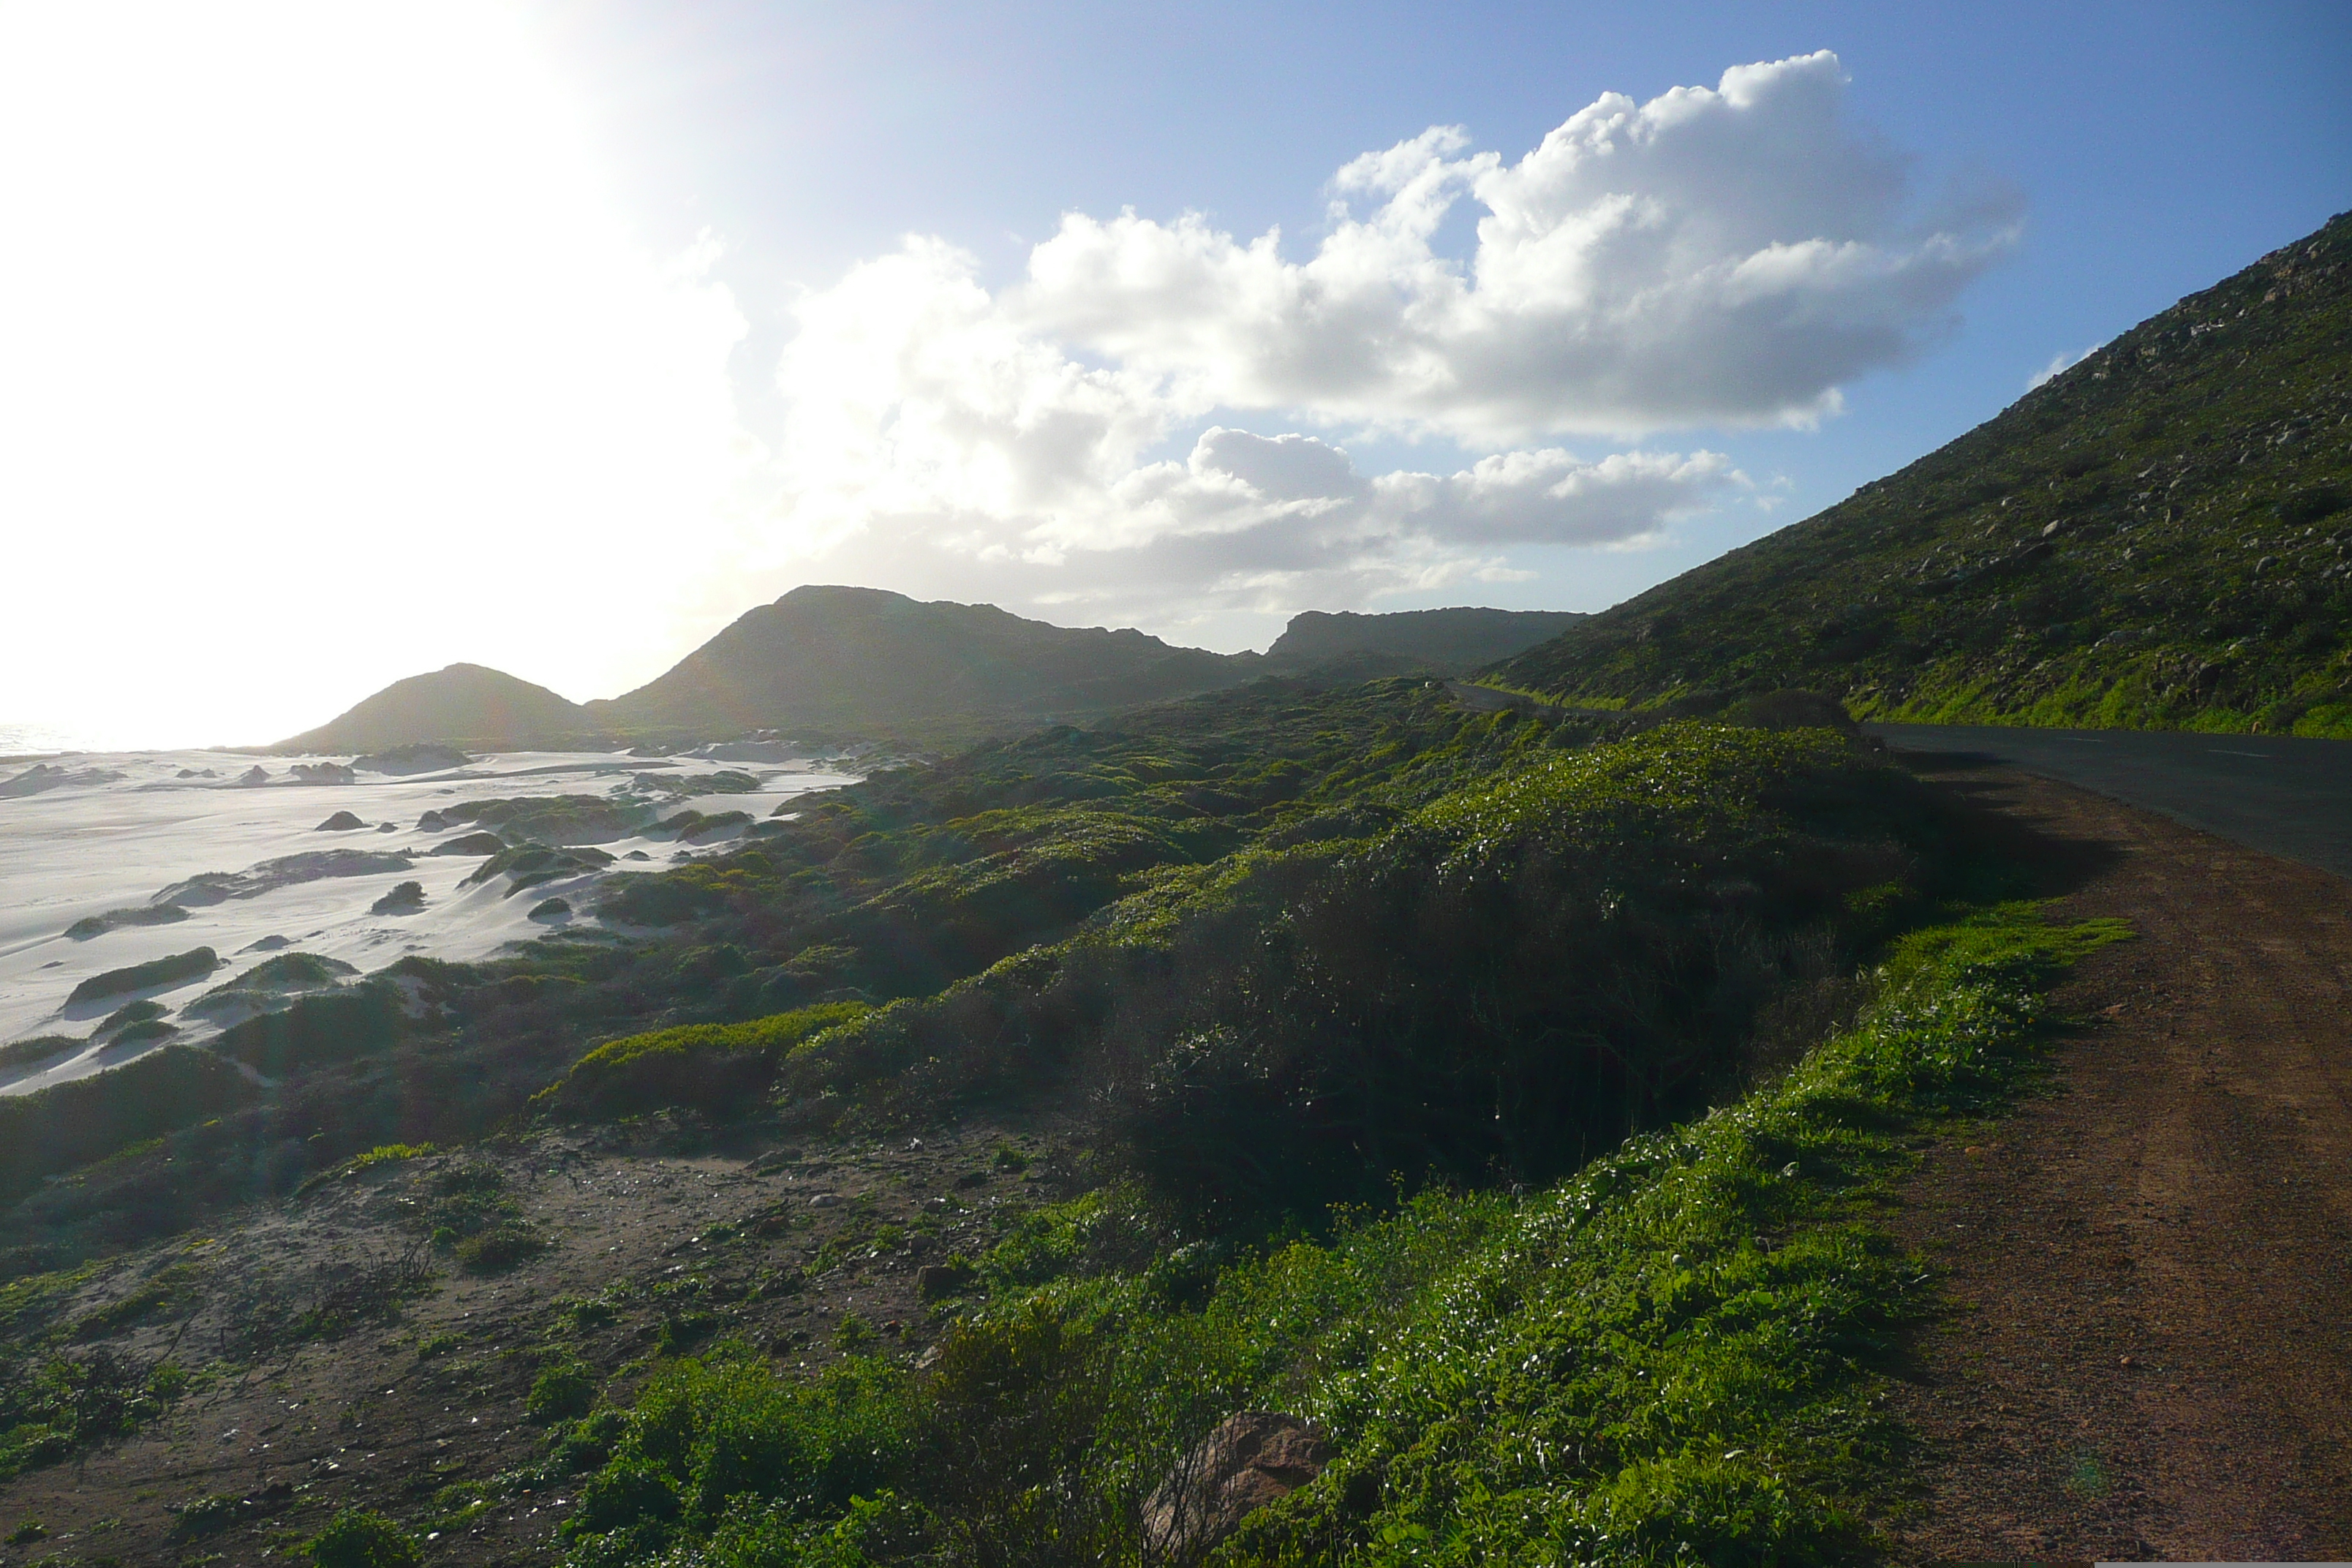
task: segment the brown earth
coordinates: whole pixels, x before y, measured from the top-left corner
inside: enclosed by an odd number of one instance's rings
[[[2035,836],[2042,862],[2072,889],[2054,907],[2058,918],[2122,917],[2140,934],[2083,963],[2056,1001],[2090,1023],[2057,1057],[2046,1096],[1929,1152],[1893,1215],[1896,1231],[1944,1268],[1954,1312],[1921,1335],[1894,1408],[1925,1437],[1916,1503],[1887,1524],[1904,1559],[2311,1560],[2352,1558],[2352,883],[2069,786],[2004,768],[1960,769],[1948,758],[1912,756],[1913,765]]]
[[[375,1167],[254,1213],[213,1238],[163,1243],[110,1261],[42,1310],[71,1354],[112,1353],[142,1365],[170,1356],[199,1377],[166,1414],[126,1440],[0,1484],[0,1539],[36,1521],[43,1537],[0,1545],[0,1565],[249,1563],[309,1539],[341,1507],[368,1507],[432,1537],[430,1562],[455,1564],[547,1563],[584,1476],[512,1478],[546,1461],[548,1428],[529,1419],[525,1397],[542,1366],[577,1359],[624,1402],[658,1351],[735,1337],[766,1348],[782,1368],[814,1368],[838,1358],[843,1320],[859,1319],[866,1352],[919,1358],[954,1304],[921,1300],[916,1273],[926,1263],[986,1249],[1027,1209],[1062,1195],[1050,1128],[1033,1116],[1017,1131],[977,1123],[920,1139],[728,1150],[687,1128],[654,1137],[552,1132]],[[498,1173],[500,1196],[551,1246],[504,1272],[475,1275],[422,1234],[436,1192],[485,1167]],[[147,1285],[177,1278],[186,1289],[114,1332],[76,1331]],[[365,1285],[344,1322],[306,1331],[300,1314],[354,1279]],[[395,1265],[406,1257],[426,1275],[400,1287]],[[210,1516],[185,1505],[217,1499]]]

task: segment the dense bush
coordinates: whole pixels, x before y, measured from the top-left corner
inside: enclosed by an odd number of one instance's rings
[[[814,1041],[786,1059],[780,1084],[803,1115],[856,1103],[933,1114],[955,1096],[1074,1076],[1092,1084],[1102,1150],[1167,1194],[1213,1209],[1273,1205],[1312,1213],[1332,1201],[1377,1197],[1391,1176],[1549,1180],[1735,1073],[1755,1015],[1787,985],[1834,972],[1844,942],[1866,936],[1927,878],[1938,820],[1906,778],[1864,763],[1836,734],[1674,724],[1623,742],[1549,757],[1444,797],[1369,839],[1339,838],[1235,858],[1210,878],[1114,907],[1097,930],[1054,950],[1026,952],[929,1001],[899,1003]]]
[[[219,966],[218,955],[209,946],[97,974],[80,982],[68,996],[68,1005],[144,989],[171,985],[207,975]]]
[[[613,1456],[582,1492],[578,1509],[563,1528],[570,1536],[598,1538],[591,1562],[616,1563],[638,1561],[682,1532],[709,1534],[740,1499],[769,1504],[797,1520],[837,1512],[900,1468],[915,1434],[915,1401],[911,1378],[885,1363],[851,1357],[813,1383],[780,1378],[762,1363],[728,1356],[673,1363],[646,1383]]]
[[[1154,1222],[1097,1194],[1026,1226],[982,1266],[1001,1285],[1044,1264],[1046,1277],[955,1327],[922,1378],[857,1363],[822,1384],[794,1384],[749,1363],[685,1363],[656,1375],[572,1525],[577,1563],[660,1563],[1055,1564],[1138,1560],[1142,1502],[1203,1435],[1235,1409],[1280,1409],[1316,1420],[1339,1452],[1318,1480],[1251,1518],[1216,1560],[1231,1567],[1319,1563],[1834,1563],[1870,1554],[1863,1511],[1894,1474],[1898,1436],[1870,1396],[1892,1358],[1895,1331],[1928,1307],[1927,1270],[1856,1219],[1852,1194],[1902,1170],[1917,1131],[1996,1107],[2031,1061],[2042,1024],[2042,990],[2064,961],[2120,933],[2108,925],[2054,930],[2029,908],[1906,940],[1882,968],[1880,994],[1860,1022],[1778,1081],[1687,1126],[1643,1135],[1550,1189],[1522,1194],[1432,1188],[1387,1213],[1350,1212],[1325,1237],[1269,1243],[1210,1273],[1205,1289],[1171,1299],[1165,1281],[1189,1246],[1140,1264],[1102,1236]]]
[[[323,1531],[301,1548],[319,1568],[420,1568],[425,1560],[420,1543],[393,1521],[371,1511],[347,1509],[337,1513]]]
[[[807,1007],[740,1024],[686,1026],[614,1040],[590,1052],[533,1100],[536,1107],[558,1116],[584,1120],[606,1120],[674,1107],[690,1108],[713,1116],[745,1113],[758,1106],[782,1053],[824,1029],[850,1021],[867,1010],[862,1004],[844,1003]]]
[[[272,1078],[281,1078],[328,1064],[382,1051],[407,1033],[410,1021],[401,993],[392,984],[371,981],[344,990],[304,996],[286,1009],[250,1018],[224,1030],[213,1048]]]
[[[229,1062],[210,1052],[180,1046],[168,1046],[105,1073],[60,1084],[26,1095],[0,1098],[0,1196],[16,1195],[44,1177],[110,1154],[133,1142],[215,1116],[256,1099],[257,1091]]]

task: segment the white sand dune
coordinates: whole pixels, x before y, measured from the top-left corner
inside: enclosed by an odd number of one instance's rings
[[[258,759],[197,751],[47,757],[32,789],[0,796],[0,1043],[51,1034],[88,1037],[98,1020],[140,996],[167,1007],[184,1042],[218,1032],[223,1016],[184,1014],[184,1005],[277,952],[309,952],[373,971],[413,952],[466,962],[570,926],[593,927],[592,889],[609,875],[658,869],[683,855],[722,853],[738,840],[734,832],[685,846],[666,832],[599,845],[615,862],[599,872],[539,884],[509,897],[507,878],[461,889],[480,859],[422,853],[451,835],[415,829],[424,811],[483,798],[631,793],[668,818],[682,811],[746,812],[761,820],[782,802],[857,776],[805,760],[722,763],[690,757],[670,765],[685,773],[748,772],[761,782],[758,793],[686,795],[636,792],[638,774],[668,771],[661,761],[614,753],[514,752],[474,758],[459,770],[397,778],[361,772],[352,784],[298,784],[292,767],[344,759]],[[68,1007],[67,995],[89,977],[201,947],[212,947],[225,962],[212,975]],[[85,1045],[62,1057],[0,1065],[0,1095],[21,1093],[118,1065],[161,1042]],[[187,917],[166,923],[119,924],[87,938],[64,934],[79,921],[152,905],[170,890]],[[410,912],[371,913],[371,907],[399,883],[421,882],[426,901]],[[576,911],[568,922],[532,921],[529,911],[549,897],[564,897]],[[319,831],[320,821],[338,810],[359,816],[367,830]],[[257,764],[271,774],[267,784],[238,784]],[[0,786],[36,764],[0,769]]]

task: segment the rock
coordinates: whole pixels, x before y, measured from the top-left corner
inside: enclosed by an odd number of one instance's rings
[[[1232,1534],[1250,1513],[1315,1480],[1335,1455],[1331,1446],[1312,1424],[1277,1412],[1243,1411],[1229,1417],[1197,1446],[1151,1495],[1144,1509],[1145,1561],[1160,1565],[1196,1562]]]
[[[391,834],[398,831],[397,825],[393,822],[387,821],[379,825],[376,830],[379,834]]]
[[[298,780],[305,784],[348,785],[356,782],[352,768],[336,762],[314,764],[294,764],[290,770]]]
[[[808,1206],[814,1208],[837,1206],[842,1201],[836,1193],[820,1193],[810,1197]]]
[[[939,1264],[922,1266],[917,1269],[916,1283],[919,1300],[929,1302],[969,1293],[978,1279],[976,1269],[969,1262],[958,1260]]]
[[[270,775],[268,771],[257,763],[246,773],[238,777],[235,782],[240,786],[250,787],[267,784],[269,781]]]
[[[348,811],[338,811],[318,825],[314,831],[347,831],[363,828],[367,826],[361,818]]]

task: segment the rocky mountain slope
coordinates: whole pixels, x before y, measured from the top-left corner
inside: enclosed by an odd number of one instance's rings
[[[2352,214],[2126,332],[1975,430],[1823,512],[1677,577],[1498,667],[1499,682],[1578,700],[1643,706],[1772,688],[1806,687],[1838,693],[1860,716],[1931,721],[2352,733]]]

